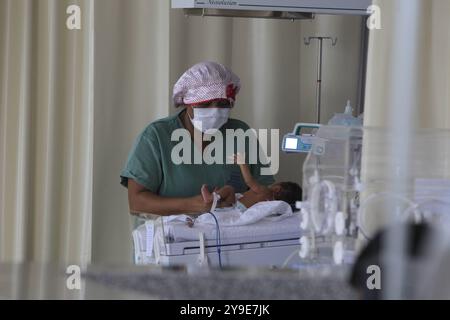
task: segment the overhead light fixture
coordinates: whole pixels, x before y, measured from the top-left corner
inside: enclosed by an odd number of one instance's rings
[[[183,9],[186,16],[206,16],[223,17],[246,18],[252,18],[275,19],[297,20],[314,19],[314,13],[293,12],[279,11],[266,11],[244,10],[222,9],[196,8]]]

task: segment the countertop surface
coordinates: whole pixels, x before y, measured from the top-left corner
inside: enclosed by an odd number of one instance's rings
[[[357,299],[357,294],[347,285],[348,269],[344,267],[308,267],[298,270],[242,268],[226,269],[222,270],[192,267],[130,266],[117,267],[93,265],[81,270],[80,289],[69,289],[73,280],[72,273],[66,275],[66,268],[52,265],[30,264],[0,264],[0,299],[163,299],[192,300],[289,300],[312,299]]]

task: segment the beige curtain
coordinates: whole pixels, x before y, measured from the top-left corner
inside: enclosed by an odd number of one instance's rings
[[[169,1],[149,1],[95,0],[95,113],[93,197],[93,263],[132,263],[131,229],[134,221],[129,214],[126,189],[119,184],[119,176],[135,138],[145,128],[148,123],[169,114],[169,21],[170,5]]]
[[[413,125],[424,128],[450,128],[450,35],[447,31],[450,27],[450,21],[446,18],[450,10],[450,2],[446,0],[422,0],[400,1],[378,0],[374,3],[381,7],[382,29],[371,31],[370,54],[368,72],[366,120],[367,126],[384,126],[388,124],[392,109],[392,101],[399,95],[403,96],[408,95],[414,103],[409,107],[420,112],[413,117]],[[396,75],[402,82],[396,84],[391,74],[406,56],[414,56],[409,73]],[[405,93],[400,90],[402,83],[412,79],[417,83],[415,89]],[[400,16],[408,21],[408,26],[402,35],[395,31],[399,29],[398,22]],[[419,6],[419,14],[403,17],[404,9],[413,6]],[[409,47],[412,51],[406,51]]]
[[[83,264],[90,261],[91,247],[93,128],[93,14],[91,1],[31,0],[0,0],[0,262],[54,261]],[[71,30],[66,29],[66,9],[69,4],[78,4],[82,10],[82,30]]]

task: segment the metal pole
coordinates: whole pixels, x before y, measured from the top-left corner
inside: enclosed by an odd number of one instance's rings
[[[320,124],[321,118],[321,102],[322,80],[322,76],[323,54],[323,40],[332,40],[332,46],[335,46],[337,43],[337,38],[325,37],[310,37],[304,39],[305,45],[309,46],[312,39],[316,39],[319,41],[318,52],[317,72],[316,95],[316,103],[317,119],[317,123]]]
[[[363,114],[365,107],[365,94],[366,82],[367,68],[368,54],[368,50],[370,31],[367,27],[366,23],[366,19],[363,18],[361,22],[361,43],[359,63],[358,84],[357,109],[357,115]]]
[[[319,38],[318,57],[317,74],[316,95],[316,101],[317,119],[317,123],[320,124],[321,116],[321,104],[322,74],[323,50],[323,38]]]

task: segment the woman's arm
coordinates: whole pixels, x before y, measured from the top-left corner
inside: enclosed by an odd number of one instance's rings
[[[128,193],[129,207],[131,214],[152,214],[164,216],[189,213],[196,214],[209,211],[211,207],[211,203],[206,203],[201,195],[188,198],[174,198],[162,197],[148,190],[144,187],[136,182],[132,179],[128,179]]]

